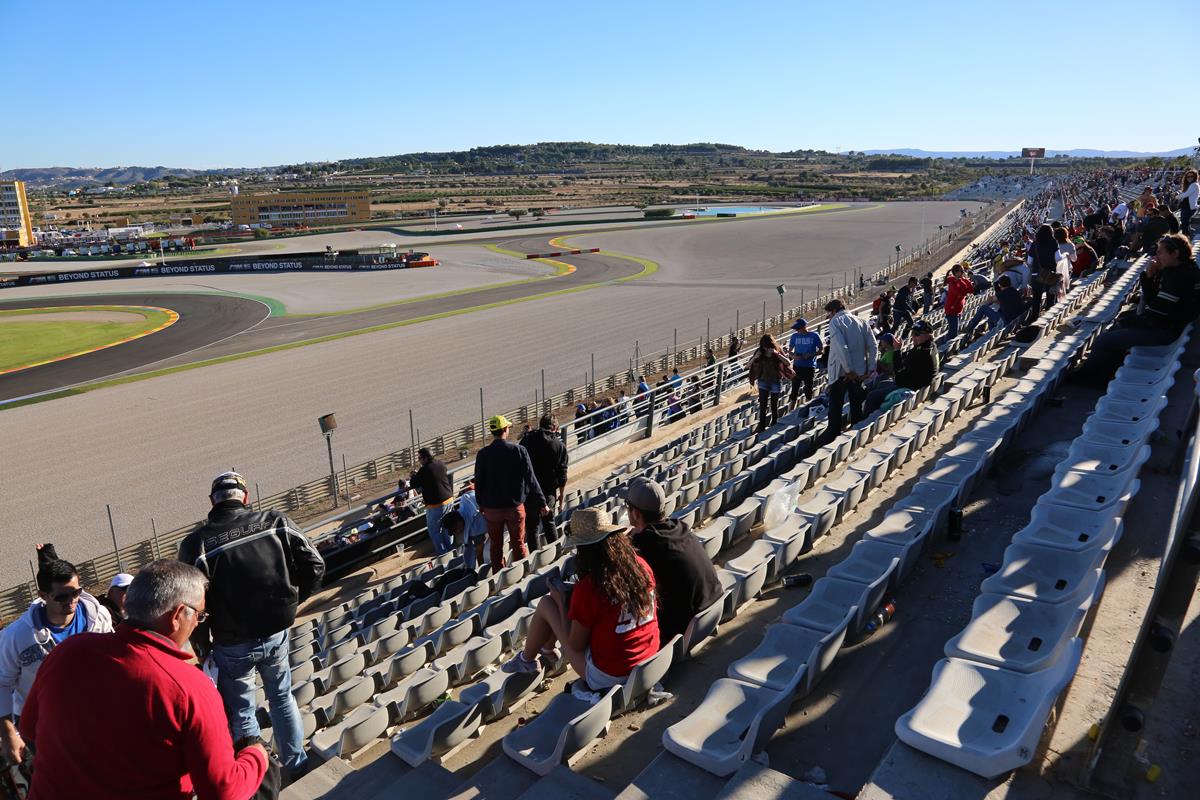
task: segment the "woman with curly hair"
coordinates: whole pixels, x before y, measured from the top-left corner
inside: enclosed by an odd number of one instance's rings
[[[567,598],[559,587],[552,586],[548,595],[541,599],[531,620],[523,651],[503,666],[507,672],[536,672],[537,658],[540,653],[553,663],[558,661],[555,643],[561,643],[565,657],[593,693],[624,682],[634,666],[658,652],[659,645],[654,578],[651,569],[637,553],[621,527],[611,524],[608,514],[598,508],[580,509],[572,513],[566,547],[576,547],[575,570],[578,579]]]

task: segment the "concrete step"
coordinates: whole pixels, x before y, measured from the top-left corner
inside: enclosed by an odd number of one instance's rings
[[[517,800],[545,800],[549,798],[556,800],[613,800],[615,794],[596,781],[592,779],[574,772],[565,766],[559,765],[519,796]]]
[[[635,778],[618,796],[615,800],[698,800],[702,798],[715,797],[724,787],[726,781],[668,752],[662,751]]]
[[[506,755],[500,754],[468,780],[457,785],[448,794],[442,795],[448,800],[517,800],[540,780],[539,776],[517,763]]]
[[[755,762],[748,762],[733,776],[714,800],[829,800],[832,796],[826,792],[810,784],[799,781]]]
[[[369,763],[352,765],[340,759],[332,759],[311,772],[299,781],[285,789],[280,800],[381,800],[396,797],[396,787],[403,786],[406,795],[411,792],[413,797],[444,798],[457,784],[459,779],[439,765],[427,762],[414,770],[389,752],[385,752],[382,756]]]

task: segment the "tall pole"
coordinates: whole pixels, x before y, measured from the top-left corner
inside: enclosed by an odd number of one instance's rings
[[[111,506],[106,503],[106,508],[112,541],[114,549],[114,553],[117,559],[118,570],[121,572],[125,571],[121,560],[115,532],[115,528],[111,511]]]
[[[342,454],[343,468],[343,489],[348,505],[350,504],[348,473],[346,458],[345,453]]]
[[[766,326],[767,314],[767,301],[763,300],[763,310],[762,315],[763,329],[765,330]]]
[[[542,400],[546,407],[545,413],[549,413],[549,404],[547,400],[545,381],[545,369],[541,368],[541,386]]]
[[[328,457],[330,472],[332,493],[335,503],[335,508],[339,506],[337,479],[332,450],[332,432],[325,433],[327,444]]]
[[[483,387],[479,387],[481,423],[481,440],[486,440],[487,429],[484,408],[484,392]]]
[[[150,519],[152,527],[152,536],[154,544],[154,552],[156,558],[161,558],[161,549],[159,544],[155,521],[153,517]]]
[[[410,424],[410,446],[415,449],[417,444],[413,412],[414,411],[410,408],[408,412]]]

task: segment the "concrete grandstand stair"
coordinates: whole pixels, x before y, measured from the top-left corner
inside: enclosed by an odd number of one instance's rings
[[[830,794],[810,784],[799,781],[761,764],[750,762],[737,771],[714,800],[829,800]]]

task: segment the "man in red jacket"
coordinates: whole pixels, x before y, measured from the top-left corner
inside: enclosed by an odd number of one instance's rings
[[[259,788],[269,764],[262,744],[251,744],[235,754],[222,701],[210,679],[190,662],[191,654],[184,650],[192,632],[204,619],[206,581],[199,569],[167,558],[142,568],[128,588],[126,598],[127,621],[116,634],[78,634],[55,648],[43,662],[25,703],[20,722],[21,736],[35,749],[34,772],[29,800],[54,800],[77,797],[92,800],[154,800],[197,796],[201,800],[246,800]],[[79,731],[107,731],[80,746]]]
[[[970,296],[974,290],[974,284],[970,279],[964,276],[964,267],[960,264],[956,264],[951,269],[950,274],[947,278],[947,292],[944,307],[948,327],[947,340],[952,340],[958,335],[959,319],[964,310],[966,297]]]

